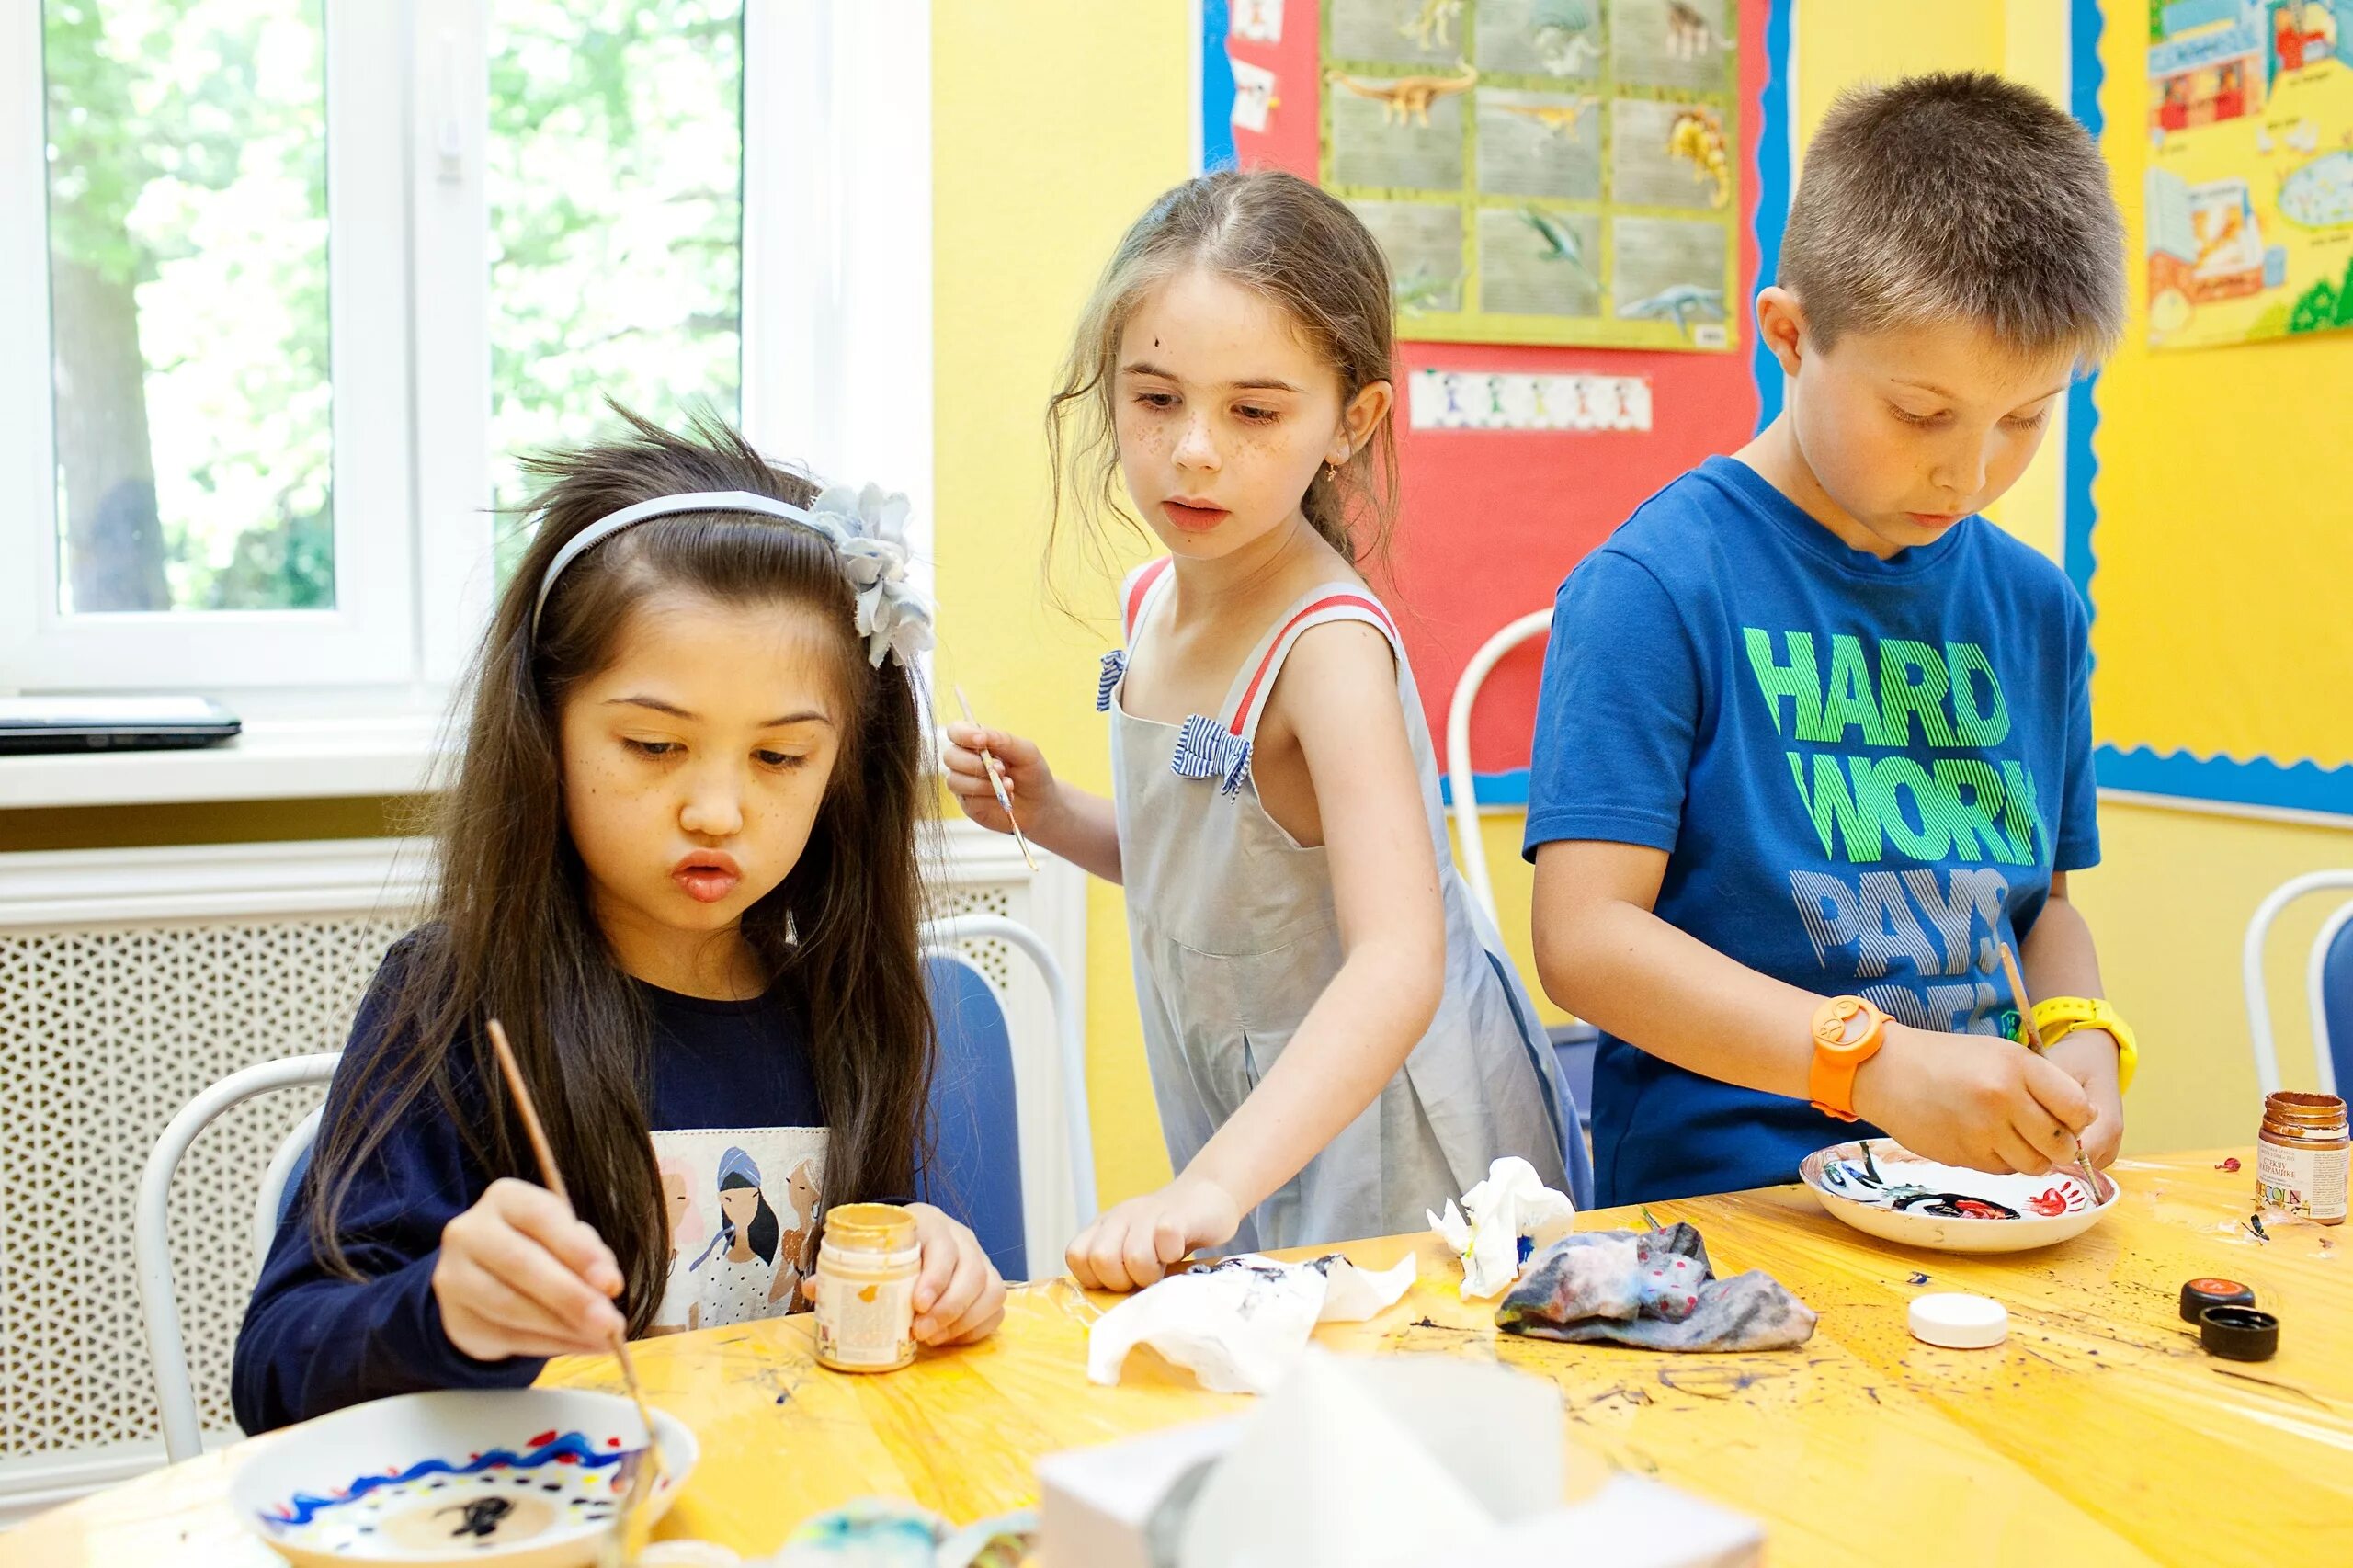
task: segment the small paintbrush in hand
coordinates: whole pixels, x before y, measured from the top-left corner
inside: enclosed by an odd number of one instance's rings
[[[2044,1053],[2048,1048],[2032,1017],[2032,1005],[2028,995],[2020,969],[2009,945],[2003,941],[1999,946],[2000,958],[2011,986],[2022,1025],[2037,1054]],[[2076,1165],[2087,1183],[2092,1202],[2097,1207],[2102,1200],[2102,1190],[2099,1180],[2077,1136],[2075,1141]]]
[[[487,1021],[486,1030],[540,1167],[543,1185],[569,1206],[569,1192],[503,1026],[496,1018]],[[609,1343],[644,1430],[648,1465],[641,1464],[632,1471],[631,1483],[614,1526],[614,1539],[623,1540],[635,1509],[665,1467],[650,1409],[646,1403],[623,1331],[615,1331]]]

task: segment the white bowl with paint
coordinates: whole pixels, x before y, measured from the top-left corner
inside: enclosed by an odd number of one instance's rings
[[[635,1406],[626,1398],[584,1391],[537,1388],[497,1391],[446,1391],[401,1396],[353,1406],[288,1430],[246,1461],[230,1485],[231,1505],[245,1526],[288,1561],[300,1565],[478,1563],[505,1568],[578,1568],[592,1562],[618,1512],[643,1437]],[[697,1462],[699,1449],[690,1429],[663,1411],[653,1412],[665,1468],[643,1503],[650,1522],[666,1510]]]
[[[1830,1214],[1861,1232],[1903,1244],[1951,1252],[1998,1253],[2030,1250],[2063,1242],[2091,1228],[2116,1204],[2120,1189],[2103,1173],[2095,1192],[2080,1172],[2056,1171],[2044,1176],[1986,1173],[1930,1161],[1889,1138],[1835,1144],[1808,1155],[1800,1166],[1802,1181]]]

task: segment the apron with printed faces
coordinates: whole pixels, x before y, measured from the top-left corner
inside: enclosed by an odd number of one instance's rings
[[[1352,582],[1317,587],[1282,614],[1243,665],[1222,713],[1174,727],[1131,717],[1118,700],[1127,653],[1107,655],[1097,703],[1111,714],[1117,821],[1135,975],[1152,1080],[1171,1161],[1180,1173],[1271,1068],[1344,960],[1325,849],[1300,846],[1265,812],[1249,775],[1249,749],[1285,656],[1305,631],[1332,620],[1361,620],[1390,642],[1439,874],[1448,949],[1443,997],[1428,1030],[1380,1095],[1291,1180],[1244,1220],[1232,1251],[1313,1245],[1424,1230],[1427,1214],[1486,1177],[1491,1161],[1510,1153],[1528,1158],[1546,1183],[1590,1203],[1590,1165],[1553,1050],[1498,936],[1456,872],[1440,804],[1433,748],[1404,650],[1388,613]],[[1138,572],[1122,596],[1128,643],[1174,583],[1165,558]]]

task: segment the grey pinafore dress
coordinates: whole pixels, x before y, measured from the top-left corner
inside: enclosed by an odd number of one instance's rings
[[[1517,1153],[1583,1205],[1591,1203],[1590,1166],[1554,1052],[1500,939],[1456,873],[1440,804],[1434,753],[1405,653],[1387,612],[1358,585],[1344,582],[1313,590],[1279,617],[1242,666],[1222,713],[1174,727],[1131,717],[1119,701],[1127,653],[1107,654],[1097,702],[1111,714],[1117,820],[1134,969],[1151,1075],[1171,1162],[1180,1172],[1268,1071],[1344,960],[1325,849],[1301,846],[1264,811],[1249,775],[1250,745],[1285,657],[1305,631],[1332,620],[1362,620],[1389,639],[1439,873],[1448,949],[1443,998],[1427,1032],[1379,1096],[1290,1181],[1244,1220],[1233,1250],[1319,1244],[1425,1229],[1425,1214],[1485,1177],[1493,1159]],[[1128,642],[1174,582],[1165,558],[1135,574],[1122,597]]]

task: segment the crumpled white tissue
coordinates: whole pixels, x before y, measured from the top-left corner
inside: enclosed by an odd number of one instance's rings
[[[1116,1384],[1128,1356],[1137,1345],[1148,1345],[1167,1360],[1188,1369],[1210,1392],[1262,1394],[1282,1381],[1295,1367],[1318,1322],[1361,1322],[1399,1300],[1417,1278],[1417,1266],[1412,1256],[1384,1272],[1362,1270],[1336,1252],[1307,1264],[1286,1264],[1253,1254],[1225,1258],[1211,1267],[1168,1277],[1105,1312],[1089,1329],[1088,1376],[1096,1384]]]
[[[1511,1287],[1521,1268],[1520,1239],[1529,1237],[1537,1252],[1572,1232],[1575,1210],[1571,1198],[1544,1185],[1532,1165],[1522,1157],[1507,1156],[1494,1161],[1488,1176],[1462,1196],[1461,1210],[1450,1199],[1442,1215],[1425,1211],[1431,1228],[1463,1261],[1464,1273],[1460,1294],[1466,1300],[1496,1296]]]

